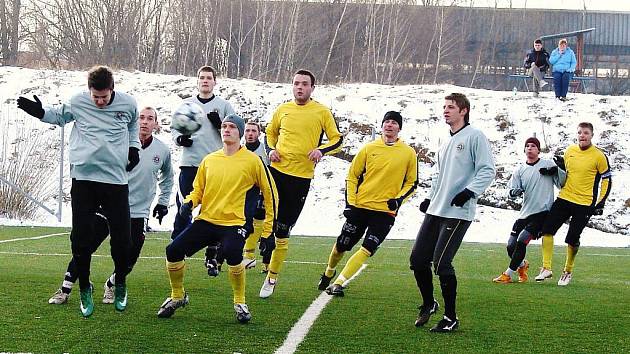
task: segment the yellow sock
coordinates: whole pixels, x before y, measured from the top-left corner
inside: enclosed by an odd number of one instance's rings
[[[233,299],[234,303],[245,303],[245,292],[246,280],[244,266],[242,263],[235,266],[229,266],[228,274],[230,282],[232,287],[233,293]]]
[[[176,262],[166,262],[166,267],[168,272],[171,288],[171,299],[184,299],[184,291],[183,282],[185,267],[185,260]]]
[[[553,236],[549,234],[545,234],[542,238],[542,245],[543,267],[550,270],[551,270],[552,265],[553,249]]]
[[[567,245],[567,253],[564,271],[571,273],[573,269],[576,255],[579,247],[574,247],[570,245]]]
[[[253,219],[254,232],[251,234],[249,236],[246,240],[244,248],[244,257],[250,259],[254,259],[256,258],[255,254],[256,246],[261,236],[263,228],[263,220]]]
[[[331,277],[334,275],[336,266],[337,266],[341,259],[343,258],[344,252],[339,252],[336,248],[336,243],[333,247],[329,256],[327,267],[325,273],[326,277]]]
[[[272,254],[269,266],[268,279],[277,279],[278,275],[287,256],[289,239],[287,238],[276,238],[275,243],[276,243],[276,247],[272,253]]]
[[[340,275],[335,282],[335,284],[342,285],[346,280],[351,278],[371,255],[369,251],[363,247],[362,247],[351,256],[345,266]]]

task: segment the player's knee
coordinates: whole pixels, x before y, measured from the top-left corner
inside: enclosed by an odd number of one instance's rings
[[[429,259],[427,260],[412,252],[409,259],[410,269],[413,271],[429,270],[430,273],[431,265],[431,260]]]
[[[174,243],[172,242],[166,246],[166,255],[167,261],[172,262],[176,262],[184,260],[185,256],[184,252]]]
[[[285,223],[278,221],[276,223],[276,233],[275,231],[276,238],[284,238],[288,237],[289,234],[291,229],[291,226]]]
[[[567,240],[566,243],[571,247],[575,249],[579,248],[580,244],[579,240]]]
[[[371,256],[375,254],[378,249],[380,245],[381,241],[377,236],[373,235],[367,235],[362,245],[362,249],[365,249],[368,253],[369,251],[369,256]]]
[[[447,263],[449,264],[438,264],[435,268],[435,274],[439,276],[446,276],[455,275],[455,271],[452,265],[453,264]]]
[[[341,253],[349,251],[352,247],[353,246],[352,239],[350,235],[344,234],[342,233],[337,239],[335,246],[337,251]]]

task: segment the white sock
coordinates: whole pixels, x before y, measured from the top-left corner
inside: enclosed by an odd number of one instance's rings
[[[511,277],[514,273],[515,271],[511,269],[508,267],[506,271],[504,273],[510,276]]]

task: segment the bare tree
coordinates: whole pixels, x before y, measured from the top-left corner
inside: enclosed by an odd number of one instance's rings
[[[321,81],[324,82],[330,61],[337,39],[338,35],[346,13],[348,2],[344,0],[343,4],[343,8],[335,29],[332,40],[331,40],[326,59],[322,72],[321,77]]]
[[[21,0],[0,0],[0,58],[2,61],[3,65],[13,65],[17,64],[19,44],[19,23],[21,4]]]

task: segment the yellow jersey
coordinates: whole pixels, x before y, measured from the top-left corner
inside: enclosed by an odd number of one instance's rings
[[[417,157],[414,149],[399,139],[393,145],[388,145],[380,138],[363,146],[352,161],[346,180],[346,199],[348,204],[360,208],[391,213],[387,204],[388,200],[394,198],[407,199],[415,190],[417,186]]]
[[[275,184],[268,169],[258,156],[241,145],[241,149],[231,156],[226,156],[223,149],[206,155],[199,166],[193,184],[193,191],[185,198],[184,203],[192,201],[194,208],[201,203],[201,209],[199,214],[195,219],[201,219],[216,225],[227,226],[241,226],[245,224],[245,201],[247,191],[255,185],[259,187],[263,195],[266,214],[263,229],[263,235],[271,234],[277,213],[278,196]]]
[[[325,106],[314,100],[310,101],[303,105],[299,105],[292,101],[281,104],[274,113],[271,120],[266,129],[266,143],[268,148],[276,150],[280,155],[280,162],[271,162],[272,167],[285,174],[298,177],[313,179],[315,163],[308,159],[308,154],[315,149],[319,149],[324,155],[333,153],[341,147],[342,137],[330,110]],[[328,139],[327,144],[322,144],[323,133]]]
[[[588,206],[603,206],[610,192],[611,182],[611,173],[608,159],[602,150],[593,145],[585,150],[581,150],[579,145],[570,145],[564,153],[564,159],[567,176],[566,183],[560,191],[558,197],[576,204]]]

